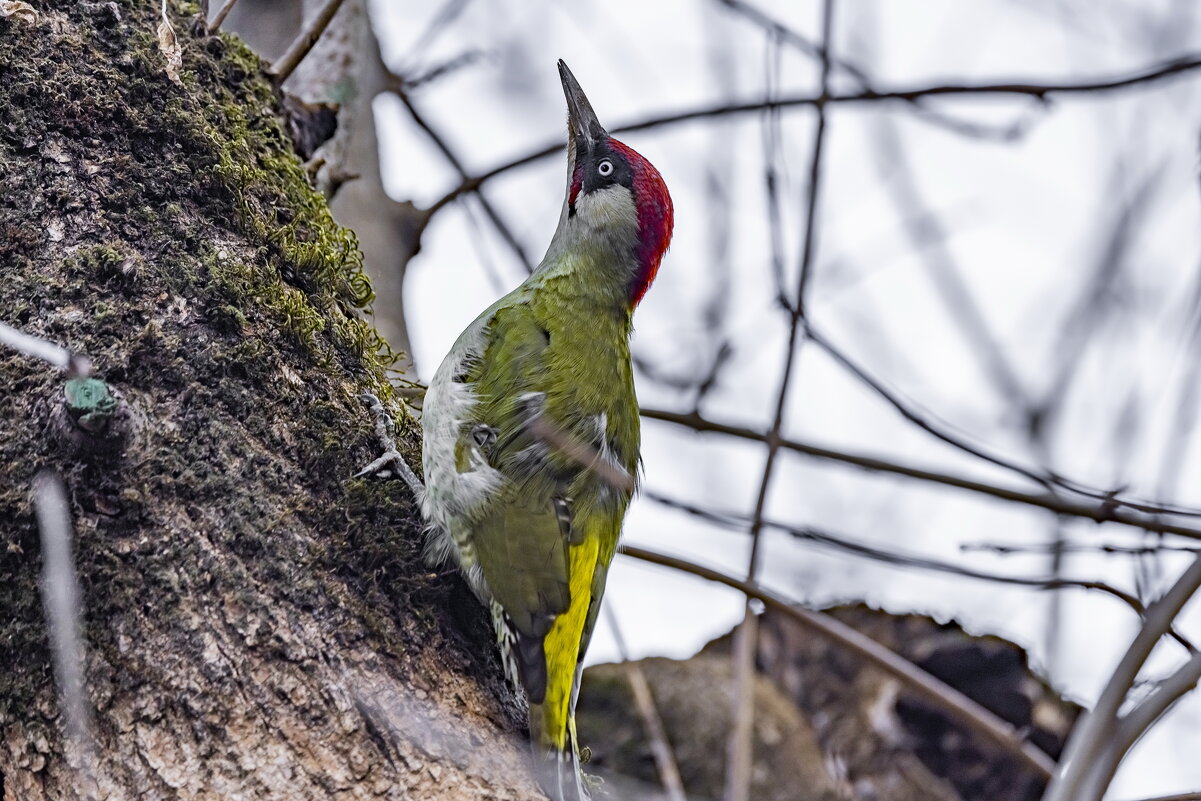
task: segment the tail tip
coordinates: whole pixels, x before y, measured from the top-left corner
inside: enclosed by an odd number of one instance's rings
[[[547,749],[540,754],[536,754],[534,759],[538,782],[551,801],[590,801],[591,797],[585,788],[585,783],[579,765],[578,758],[571,752],[555,749]]]

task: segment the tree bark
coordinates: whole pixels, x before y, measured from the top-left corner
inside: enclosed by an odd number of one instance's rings
[[[35,19],[0,20],[0,320],[91,357],[97,375],[118,393],[122,404],[103,435],[77,429],[63,408],[64,376],[24,356],[0,349],[0,777],[4,801],[99,798],[243,799],[519,799],[539,797],[528,774],[518,710],[503,683],[484,619],[457,579],[431,574],[420,558],[421,523],[403,484],[348,479],[379,447],[360,393],[375,392],[399,421],[400,449],[417,461],[414,421],[392,396],[377,335],[357,314],[372,299],[356,239],[334,223],[279,126],[280,100],[257,57],[235,39],[193,28],[194,5],[168,4],[183,62],[174,81],[159,43],[157,2],[46,0]],[[62,475],[68,488],[83,601],[86,695],[94,717],[95,764],[65,740],[38,586],[41,558],[29,489],[34,475],[47,467]]]

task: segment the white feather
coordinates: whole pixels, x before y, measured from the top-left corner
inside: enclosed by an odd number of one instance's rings
[[[425,557],[432,563],[457,562],[469,582],[482,598],[486,595],[469,533],[469,521],[505,481],[503,475],[491,467],[471,438],[463,436],[463,430],[478,399],[471,384],[455,379],[468,371],[481,356],[493,309],[489,309],[465,330],[442,363],[430,384],[423,406],[423,465],[427,489],[422,501],[422,512],[429,526]],[[461,438],[470,445],[466,470],[459,471],[455,454]]]

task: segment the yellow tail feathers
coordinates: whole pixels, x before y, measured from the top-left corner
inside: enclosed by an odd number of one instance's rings
[[[541,720],[537,721],[538,736],[534,740],[534,708],[531,704],[531,737],[537,745],[561,752],[567,750],[569,722],[574,713],[574,699],[583,630],[591,600],[591,590],[599,549],[599,537],[586,535],[583,542],[570,548],[570,605],[567,611],[556,618],[544,641],[544,648],[547,667],[547,689],[544,702],[538,706]]]
[[[591,598],[593,578],[599,553],[599,537],[591,536],[569,549],[571,602],[567,611],[557,617],[544,641],[547,675],[546,694],[543,703],[529,705],[530,737],[538,780],[553,801],[586,801],[587,796],[582,787],[575,730],[574,710],[581,668],[579,651]]]

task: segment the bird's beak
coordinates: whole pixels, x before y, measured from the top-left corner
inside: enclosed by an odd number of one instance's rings
[[[569,162],[574,166],[579,153],[589,153],[597,143],[607,138],[608,134],[598,120],[586,95],[564,61],[559,60],[558,67],[568,108]]]

